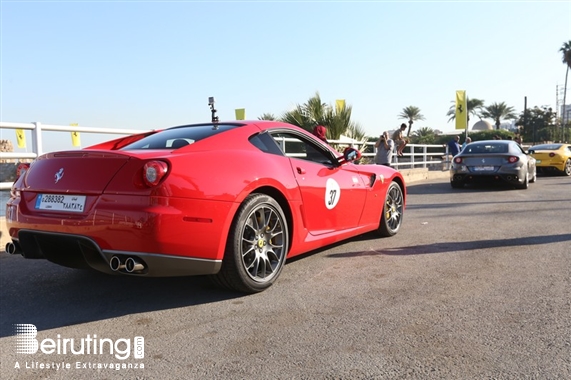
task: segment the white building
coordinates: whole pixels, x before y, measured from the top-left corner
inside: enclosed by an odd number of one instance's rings
[[[562,105],[560,109],[560,114],[558,115],[563,121],[563,115],[566,124],[570,119],[571,121],[571,105]]]

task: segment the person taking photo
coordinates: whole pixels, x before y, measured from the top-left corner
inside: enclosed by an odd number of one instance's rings
[[[391,166],[393,151],[395,144],[393,140],[389,138],[389,133],[386,131],[381,134],[379,138],[375,144],[376,152],[374,162],[379,165]]]

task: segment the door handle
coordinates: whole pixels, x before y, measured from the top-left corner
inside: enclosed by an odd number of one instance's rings
[[[300,167],[295,168],[297,169],[298,174],[302,175],[305,174],[306,174],[306,173],[305,169],[304,169]]]

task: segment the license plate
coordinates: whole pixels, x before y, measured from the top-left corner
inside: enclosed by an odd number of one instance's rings
[[[476,166],[472,169],[474,169],[474,171],[492,171],[494,170],[494,166]]]
[[[35,209],[42,210],[60,211],[69,212],[83,212],[85,203],[86,196],[74,195],[48,194],[39,194],[36,201]]]

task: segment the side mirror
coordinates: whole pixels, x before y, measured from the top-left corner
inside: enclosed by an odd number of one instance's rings
[[[345,149],[343,153],[343,157],[340,161],[341,165],[342,164],[346,162],[352,162],[361,158],[361,152],[355,148],[349,147]]]

